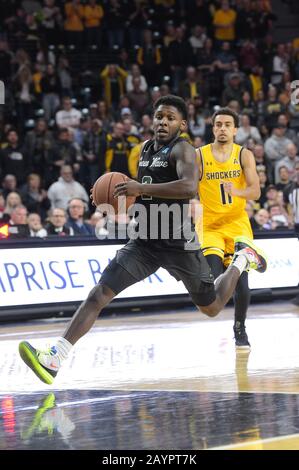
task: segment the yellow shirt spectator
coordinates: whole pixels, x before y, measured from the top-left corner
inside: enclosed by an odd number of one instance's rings
[[[222,2],[222,8],[216,11],[214,16],[213,23],[215,30],[215,39],[223,41],[229,40],[235,40],[235,28],[236,14],[235,10],[229,9],[228,2]]]
[[[84,7],[84,11],[85,23],[86,28],[92,28],[99,27],[101,23],[101,21],[104,15],[104,11],[101,5],[95,5],[93,6],[89,4]]]
[[[84,29],[83,21],[84,17],[84,7],[81,3],[74,0],[75,1],[66,3],[65,7],[65,11],[66,19],[64,25],[65,31],[82,32]]]

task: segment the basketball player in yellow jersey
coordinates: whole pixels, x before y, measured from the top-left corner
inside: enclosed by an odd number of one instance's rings
[[[254,200],[260,198],[260,187],[254,157],[251,151],[234,143],[234,139],[238,126],[238,115],[228,108],[221,108],[212,116],[214,142],[198,149],[200,173],[199,191],[200,201],[203,206],[202,234],[203,232],[202,250],[211,268],[213,274],[216,279],[230,264],[236,243],[242,244],[242,236],[252,240],[253,236],[249,219],[245,210],[246,200]],[[245,328],[246,315],[250,300],[250,292],[248,284],[248,272],[244,271],[240,277],[234,294],[235,314],[234,330],[236,347],[238,349],[251,350]]]

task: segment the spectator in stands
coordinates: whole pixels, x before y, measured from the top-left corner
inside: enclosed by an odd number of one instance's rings
[[[60,43],[61,36],[62,18],[62,14],[60,8],[56,3],[55,0],[44,0],[44,5],[42,8],[42,27],[44,39],[46,40],[49,45],[54,45]]]
[[[264,165],[257,165],[257,171],[259,179],[260,184],[260,188],[261,194],[259,200],[257,201],[259,205],[259,207],[263,207],[267,199],[266,198],[266,188],[269,181],[268,181],[266,173],[266,169]]]
[[[263,68],[260,66],[254,66],[248,76],[249,78],[250,87],[250,91],[254,101],[258,101],[258,92],[260,91],[264,91],[266,87],[266,83],[264,78],[263,77]]]
[[[178,93],[180,84],[184,78],[185,75],[185,71],[187,67],[194,64],[194,60],[192,48],[189,42],[185,37],[185,30],[181,27],[176,27],[176,40],[172,42],[169,46],[168,51],[168,60],[170,65],[170,69],[172,73],[172,88],[174,93]]]
[[[261,144],[256,144],[253,149],[254,156],[255,158],[257,168],[261,165],[264,167],[267,177],[268,182],[272,183],[274,181],[273,174],[273,166],[271,162],[267,156],[265,154],[265,150],[263,145]]]
[[[72,141],[77,149],[77,155],[81,154],[83,149],[82,148],[86,137],[91,128],[92,122],[92,121],[89,116],[85,116],[81,117],[79,127],[71,130],[70,134],[72,134]]]
[[[111,126],[113,119],[112,115],[109,110],[106,101],[102,100],[99,100],[97,104],[97,115],[94,117],[97,118],[102,122],[103,129],[106,133],[111,131]]]
[[[107,146],[107,133],[103,129],[101,120],[97,119],[92,119],[91,129],[87,133],[84,139],[83,146],[83,161],[81,166],[82,176],[82,180],[87,188],[90,188],[98,177],[102,175],[105,171],[105,162]]]
[[[204,44],[204,48],[200,51],[199,51],[195,60],[195,64],[197,67],[197,69],[203,73],[203,77],[205,78],[209,77],[212,83],[210,81],[210,91],[213,90],[214,92],[216,87],[218,92],[218,80],[219,78],[215,71],[216,70],[215,63],[216,59],[216,55],[214,51],[212,39],[207,38]]]
[[[117,0],[111,0],[106,4],[105,15],[107,26],[108,42],[111,50],[115,46],[121,47],[124,42],[124,26],[126,19],[127,21],[125,7],[121,1]]]
[[[126,89],[128,93],[132,91],[133,91],[134,87],[133,86],[133,79],[137,77],[138,78],[140,78],[140,88],[143,92],[147,92],[148,86],[145,78],[143,74],[142,76],[141,73],[140,68],[138,64],[132,64],[131,66],[131,70],[126,79]]]
[[[117,111],[117,112],[114,113],[115,117],[116,120],[127,117],[126,115],[132,116],[132,112],[130,108],[130,101],[127,95],[123,95],[120,99],[119,104]]]
[[[214,64],[217,68],[218,69],[218,73],[222,79],[226,72],[231,71],[238,74],[241,82],[242,82],[241,72],[240,74],[239,70],[235,72],[232,71],[232,66],[233,62],[236,62],[236,57],[234,53],[232,52],[231,45],[228,41],[226,41],[221,44],[220,50],[216,53],[216,60]]]
[[[39,174],[42,178],[46,184],[49,180],[49,174],[48,176],[50,160],[49,154],[53,146],[54,141],[52,132],[48,128],[46,120],[41,118],[36,121],[34,129],[26,133],[24,144],[24,150],[29,167],[31,171]]]
[[[40,215],[36,213],[30,213],[27,219],[30,235],[28,236],[33,237],[37,237],[44,238],[47,236],[47,232],[45,228],[42,225]]]
[[[203,137],[205,133],[206,123],[205,124],[205,119],[203,116],[196,113],[196,109],[193,103],[194,102],[189,102],[188,107],[188,124],[190,133],[192,137],[192,138],[199,137]]]
[[[213,31],[212,22],[212,16],[210,6],[205,0],[196,0],[193,2],[188,2],[190,1],[185,2],[185,7],[187,10],[189,19],[191,26],[200,25],[205,28],[207,28],[208,35],[211,36]]]
[[[82,115],[81,111],[80,111],[73,107],[71,97],[64,97],[62,101],[62,105],[63,109],[58,111],[57,112],[55,118],[57,126],[61,129],[62,128],[76,128],[79,126]]]
[[[203,49],[207,36],[205,32],[205,28],[199,24],[196,24],[192,30],[192,34],[189,38],[189,41],[191,46],[193,50],[193,54],[195,58],[197,57],[199,52]]]
[[[8,174],[3,178],[2,185],[2,189],[5,199],[10,192],[15,192],[17,189],[17,181],[15,175],[9,174]]]
[[[128,97],[130,101],[131,105],[133,111],[136,115],[137,120],[141,120],[140,119],[142,115],[145,111],[149,103],[149,96],[147,92],[148,91],[143,91],[141,88],[141,78],[136,76],[132,79],[133,90],[128,93]]]
[[[271,137],[267,138],[265,142],[265,151],[269,159],[274,163],[278,161],[283,158],[286,154],[287,150],[287,146],[292,143],[290,139],[286,138],[285,135],[286,127],[281,124],[276,124],[273,129]]]
[[[62,95],[72,97],[73,95],[73,83],[71,71],[69,63],[69,61],[66,56],[61,55],[58,60],[57,73],[60,82],[60,86]]]
[[[165,96],[171,94],[171,90],[169,85],[166,83],[162,83],[160,87],[159,88],[161,96]],[[170,77],[166,77],[167,79]]]
[[[141,134],[143,131],[147,131],[151,129],[152,129],[152,119],[150,115],[148,114],[144,114],[141,118],[141,122],[140,124],[141,126],[139,130]]]
[[[261,88],[257,93],[257,97],[254,103],[255,103],[255,109],[256,123],[261,133],[261,127],[266,124],[264,124],[264,114],[265,104],[266,104],[264,91]]]
[[[126,139],[129,143],[131,147],[139,143],[139,132],[137,127],[134,123],[134,122],[133,118],[131,114],[127,114],[124,112],[126,109],[125,107],[122,111],[122,121],[124,128],[124,132]]]
[[[224,41],[235,41],[235,24],[237,16],[235,10],[230,8],[228,0],[221,0],[221,8],[217,9],[215,12],[213,20],[214,32],[214,36],[217,41],[221,43]]]
[[[34,93],[34,86],[31,71],[29,66],[25,65],[20,67],[17,73],[14,78],[15,97],[17,101],[18,123],[18,127],[21,131],[25,121],[31,117],[33,113]]]
[[[90,224],[86,223],[85,220],[87,217],[87,213],[88,207],[87,203],[83,200],[79,198],[72,198],[68,203],[68,210],[67,208],[68,213],[67,226],[73,229],[75,235],[80,235],[89,236],[93,235],[93,230]]]
[[[253,41],[246,39],[243,44],[240,50],[239,54],[240,66],[243,71],[247,74],[248,74],[254,69],[258,67],[260,62],[260,55],[256,46]]]
[[[270,230],[271,226],[269,220],[270,219],[269,212],[265,209],[260,209],[254,216],[251,220],[250,218],[251,225],[253,230]]]
[[[287,218],[283,212],[283,211],[279,204],[273,204],[269,206],[270,221],[271,227],[272,230],[281,229],[287,229],[288,227],[288,222]]]
[[[113,128],[113,133],[107,135],[107,147],[105,163],[107,172],[112,171],[117,171],[125,174],[130,176],[128,165],[129,147],[128,143],[125,138],[124,133],[124,125],[120,122],[116,122]]]
[[[17,131],[13,129],[8,131],[6,137],[7,143],[2,148],[0,152],[0,171],[2,175],[13,174],[16,178],[19,185],[25,182],[26,175],[28,171],[28,165],[27,163],[23,145],[19,142],[19,136]]]
[[[63,209],[59,208],[55,208],[51,210],[50,211],[49,221],[46,225],[45,228],[47,231],[47,235],[50,236],[54,235],[57,236],[72,236],[74,235],[74,231],[72,227],[68,227],[66,224],[67,217],[66,216],[66,211]]]
[[[261,59],[261,63],[263,64],[264,74],[267,83],[269,83],[271,78],[272,68],[273,64],[273,60],[276,50],[276,45],[274,41],[273,37],[269,32],[263,39],[260,43]]]
[[[163,44],[165,48],[168,48],[172,41],[173,42],[176,38],[176,30],[173,21],[172,22],[171,20],[167,22],[165,28],[165,33],[163,36]]]
[[[22,205],[17,205],[12,211],[10,216],[9,225],[9,238],[25,238],[30,236],[29,225],[28,227],[27,217],[28,213],[26,207]]]
[[[286,130],[284,135],[289,139],[298,147],[299,145],[299,136],[296,132],[295,130],[290,127],[290,121],[287,113],[280,113],[278,117],[277,123],[282,125],[285,126]]]
[[[243,104],[242,103],[242,97],[245,90],[245,86],[242,84],[240,74],[236,72],[235,72],[230,75],[228,86],[224,89],[222,96],[222,102],[223,106],[227,106],[229,102],[233,100],[238,102],[239,105]]]
[[[278,173],[278,177],[275,183],[276,186],[279,191],[283,191],[287,185],[290,181],[290,178],[288,168],[285,166],[280,166],[279,169]]]
[[[296,145],[293,144],[295,143],[291,143],[287,145],[286,150],[286,156],[284,157],[276,163],[275,170],[275,178],[277,179],[281,167],[286,167],[288,171],[290,180],[294,180],[293,179],[295,175],[295,165],[298,160],[299,162],[299,158],[298,151]]]
[[[104,16],[104,11],[102,6],[97,4],[95,0],[88,0],[88,4],[84,5],[84,9],[85,29],[87,41],[87,45],[97,45],[99,48],[101,44],[101,26],[102,20]]]
[[[27,178],[27,184],[23,186],[21,191],[21,195],[23,203],[26,207],[30,213],[36,213],[44,220],[47,215],[47,211],[51,208],[51,203],[47,196],[47,191],[41,187],[41,179],[39,175],[35,173],[30,173]]]
[[[244,0],[241,4],[239,9],[237,13],[236,24],[236,33],[237,39],[241,41],[255,38],[256,14],[250,0]]]
[[[130,42],[130,46],[133,47],[142,43],[142,33],[146,26],[147,22],[150,18],[151,15],[149,11],[149,5],[147,0],[134,0],[134,2],[128,2],[126,6],[127,6],[128,12],[126,14],[128,21],[128,25]]]
[[[48,196],[51,202],[51,208],[61,208],[66,209],[68,206],[68,202],[70,199],[75,197],[83,199],[88,205],[89,201],[89,198],[87,193],[83,186],[78,182],[74,180],[73,174],[73,170],[71,165],[62,165],[60,172],[60,176],[58,180],[49,187],[48,192]]]
[[[278,191],[275,185],[271,184],[266,188],[266,201],[264,204],[264,209],[265,207],[268,211],[269,209],[269,207],[274,204],[277,204],[278,200]]]
[[[83,42],[84,22],[84,7],[80,0],[72,0],[65,4],[65,18],[64,28],[66,35],[67,41],[69,45],[74,45],[78,48]]]
[[[9,221],[12,211],[17,207],[21,205],[22,205],[22,201],[21,197],[19,193],[14,191],[11,191],[7,196],[6,198],[4,211],[2,216],[5,221]]]
[[[241,110],[242,114],[246,114],[250,119],[250,121],[252,125],[256,125],[256,106],[254,102],[251,98],[249,91],[245,90],[242,95]]]
[[[254,14],[255,12],[255,29],[254,27],[255,38],[262,38],[272,30],[273,26],[273,21],[277,20],[277,16],[272,13],[271,2],[266,1],[259,1],[254,4],[255,9]]]
[[[267,98],[263,111],[265,124],[272,130],[277,123],[278,116],[285,111],[285,106],[281,103],[279,101],[277,97],[277,90],[274,86],[270,85],[268,89]]]
[[[226,71],[224,75],[223,82],[224,87],[228,86],[229,82],[229,78],[230,79],[232,74],[238,74],[240,78],[241,83],[243,84],[247,81],[247,77],[245,73],[240,70],[240,68],[239,63],[237,59],[233,59],[231,63],[231,64],[230,68]]]
[[[103,82],[104,92],[104,99],[108,108],[112,107],[116,111],[121,96],[125,93],[125,83],[128,73],[123,69],[115,64],[108,64],[102,71],[100,75]]]
[[[276,53],[274,56],[272,66],[272,71],[271,82],[272,84],[277,86],[277,85],[281,84],[282,80],[283,73],[289,70],[288,57],[286,53],[285,46],[286,45],[281,43],[279,44],[278,44]]]
[[[79,171],[80,166],[77,160],[77,150],[72,142],[72,138],[70,133],[67,128],[61,128],[58,133],[58,140],[56,140],[50,152],[49,157],[51,165],[51,177],[53,182],[59,177],[60,170],[63,165],[71,165],[76,173]]]
[[[245,114],[242,114],[240,118],[240,126],[237,131],[237,133],[235,137],[235,142],[240,145],[245,146],[246,146],[247,143],[249,138],[253,138],[256,143],[262,144],[262,139],[257,127],[251,125],[249,116]]]
[[[155,86],[159,84],[161,80],[162,64],[162,54],[160,45],[154,44],[153,39],[152,31],[149,29],[145,29],[143,32],[143,40],[141,45],[137,49],[136,57],[136,61],[140,67],[142,72],[146,79],[149,86]],[[176,41],[174,41],[170,44],[169,49],[170,49]],[[152,73],[153,69],[155,70],[155,74]]]
[[[38,45],[37,47],[37,51],[35,61],[36,59],[35,65],[38,65],[38,69],[43,73],[45,73],[47,64],[50,63],[55,67],[56,63],[56,56],[52,49],[50,49],[46,42],[41,41]]]
[[[46,73],[43,77],[40,82],[40,86],[43,98],[42,97],[42,101],[44,112],[44,116],[47,121],[54,117],[54,115],[58,107],[59,107],[60,101],[59,95],[61,90],[61,86],[59,78],[52,64],[48,64],[47,67]]]
[[[204,85],[202,80],[199,79],[199,74],[196,70],[195,67],[189,66],[186,71],[186,78],[180,84],[180,94],[185,100],[192,99],[196,96],[204,94],[208,94],[207,85]]]

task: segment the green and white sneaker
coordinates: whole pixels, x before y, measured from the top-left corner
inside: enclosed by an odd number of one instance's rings
[[[55,401],[55,395],[51,392],[43,401],[42,403],[35,413],[34,418],[32,422],[28,428],[21,432],[21,439],[27,441],[35,434],[43,431],[45,427],[44,424],[44,418],[46,414],[50,409],[54,408],[56,404]],[[53,430],[51,427],[47,426],[48,435],[52,434]]]
[[[37,376],[40,380],[47,384],[52,384],[61,364],[55,347],[50,348],[46,351],[41,351],[34,348],[31,344],[26,341],[22,341],[19,345],[19,353],[21,357],[26,364]]]
[[[234,237],[235,249],[235,253],[233,259],[240,254],[244,254],[248,261],[248,267],[245,269],[248,270],[253,269],[261,273],[265,272],[267,268],[267,259],[265,253],[258,247],[254,244],[252,240],[244,236],[240,236],[235,238]]]

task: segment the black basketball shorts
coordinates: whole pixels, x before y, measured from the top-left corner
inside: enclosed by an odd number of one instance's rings
[[[216,298],[214,286],[214,279],[209,266],[205,258],[200,250],[194,251],[185,251],[159,250],[155,244],[151,242],[136,240],[130,240],[127,244],[118,251],[115,257],[103,272],[100,283],[109,287],[116,295],[128,287],[144,279],[155,272],[161,267],[167,270],[177,281],[181,280],[184,284],[192,299],[195,305],[202,306],[210,305]]]

